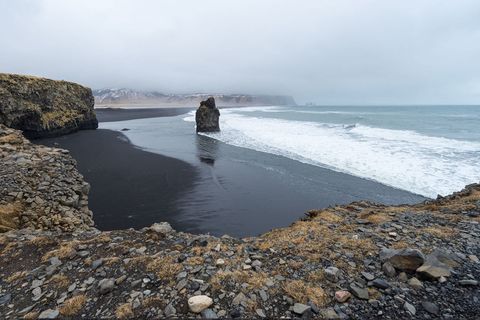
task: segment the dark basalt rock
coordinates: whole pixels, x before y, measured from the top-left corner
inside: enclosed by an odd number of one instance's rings
[[[71,82],[53,80],[30,76],[7,74],[0,74],[0,123],[12,128],[22,130],[26,138],[39,138],[55,136],[66,134],[83,129],[97,129],[98,123],[94,110],[94,99],[91,89]]]
[[[220,131],[219,120],[220,113],[218,108],[216,107],[214,97],[210,97],[205,101],[201,102],[199,107],[196,112],[196,132],[216,132]]]

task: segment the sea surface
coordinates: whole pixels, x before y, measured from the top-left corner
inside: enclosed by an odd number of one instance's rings
[[[222,110],[221,124],[222,132],[207,135],[231,145],[284,156],[298,161],[373,180],[383,184],[429,197],[448,194],[461,189],[467,184],[480,181],[480,106],[400,106],[338,107],[318,106],[296,107],[259,107],[228,109]],[[194,122],[193,111],[189,117],[184,117],[185,121]]]

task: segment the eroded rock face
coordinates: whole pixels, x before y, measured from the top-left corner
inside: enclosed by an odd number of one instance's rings
[[[215,98],[211,97],[204,101],[201,102],[199,107],[196,112],[196,132],[216,132],[220,131],[219,121],[220,113],[218,108],[215,106]]]
[[[97,129],[98,123],[94,110],[94,99],[91,89],[82,86],[75,83],[28,76],[9,74],[0,74],[0,123],[12,128],[22,130],[26,138],[37,138],[67,134],[82,129]]]
[[[33,144],[23,137],[20,131],[8,128],[0,124],[0,233],[14,229],[29,228],[46,230],[71,231],[89,230],[93,226],[92,213],[88,207],[88,195],[90,187],[83,179],[82,175],[77,171],[76,162],[69,154],[67,150],[47,147]]]

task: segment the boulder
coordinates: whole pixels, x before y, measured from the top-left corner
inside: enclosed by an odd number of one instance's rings
[[[387,261],[396,269],[404,271],[409,271],[414,272],[424,263],[425,259],[424,255],[419,250],[406,248],[404,249],[399,249],[395,250],[389,249],[383,249],[380,253],[380,257],[382,261]]]
[[[73,132],[82,129],[97,129],[98,123],[94,110],[94,99],[91,89],[72,82],[58,81],[38,77],[10,74],[0,74],[0,123],[12,128],[22,130],[26,138],[39,138],[51,136],[56,136]]]
[[[213,97],[209,97],[206,101],[202,101],[199,107],[196,112],[196,132],[216,132],[220,131],[219,121],[220,113],[218,109],[215,104],[215,100]]]
[[[441,250],[436,249],[432,253],[428,254],[426,258],[424,263],[416,270],[418,274],[424,277],[432,279],[437,279],[441,277],[447,277],[451,275],[451,269],[458,265],[459,258],[455,254],[450,254]]]

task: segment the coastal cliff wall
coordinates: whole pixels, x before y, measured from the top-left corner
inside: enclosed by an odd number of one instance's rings
[[[94,129],[99,126],[94,111],[94,99],[91,89],[72,82],[52,80],[38,77],[10,74],[0,74],[0,123],[12,128],[22,130],[25,136],[29,138],[36,138],[61,135],[84,129]]]
[[[88,208],[88,200],[89,184],[84,181],[82,175],[76,170],[76,162],[69,154],[67,150],[52,148],[33,144],[23,137],[20,131],[12,129],[0,124],[0,232],[16,229],[27,228],[73,232],[90,229],[93,225],[92,213]]]

